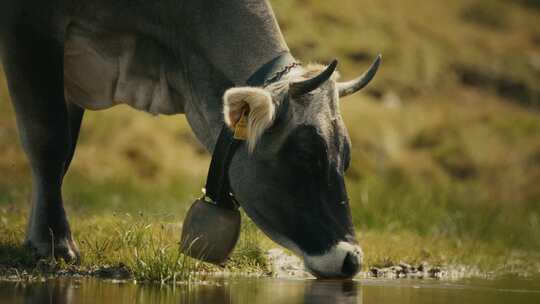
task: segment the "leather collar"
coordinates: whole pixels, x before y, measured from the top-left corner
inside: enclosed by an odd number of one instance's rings
[[[235,152],[242,142],[242,141],[234,138],[231,130],[225,124],[223,125],[214,149],[209,169],[204,193],[202,200],[226,209],[238,209],[239,205],[235,199],[231,189],[228,175],[229,167]],[[251,86],[265,86],[280,79],[286,71],[297,64],[292,56],[289,52],[285,52],[263,65],[246,81],[246,85]]]
[[[246,82],[246,85],[251,86],[265,86],[272,82],[278,81],[281,76],[283,71],[286,71],[288,67],[294,66],[298,65],[294,58],[288,51],[279,55],[265,64],[260,67],[257,71],[250,76]]]

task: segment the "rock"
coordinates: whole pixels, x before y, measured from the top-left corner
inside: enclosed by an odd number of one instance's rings
[[[399,265],[402,269],[404,273],[408,273],[413,271],[415,269],[412,266],[406,263],[402,262],[400,262]]]
[[[281,249],[274,248],[269,250],[266,254],[267,260],[270,266],[272,273],[277,277],[313,278],[314,277],[304,270],[303,262],[297,257],[287,254]]]
[[[417,267],[417,270],[420,272],[424,272],[426,271],[428,267],[427,268],[427,263],[423,262]]]
[[[375,267],[371,267],[369,271],[374,277],[377,277],[381,272],[381,270],[379,268]]]
[[[427,271],[430,276],[430,277],[437,278],[441,277],[442,275],[442,271],[440,267],[436,266]]]
[[[389,269],[391,269],[391,271],[397,274],[401,273],[403,272],[403,268],[400,266],[393,266]]]
[[[92,275],[94,275],[98,277],[110,279],[116,279],[123,280],[127,279],[132,278],[132,273],[131,271],[127,266],[122,263],[119,264],[114,266],[107,266],[99,268],[92,273]]]

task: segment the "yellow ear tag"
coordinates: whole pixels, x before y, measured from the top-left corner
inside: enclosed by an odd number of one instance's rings
[[[247,109],[243,109],[242,112],[241,116],[239,120],[235,125],[234,134],[234,138],[238,140],[246,140],[247,138]]]

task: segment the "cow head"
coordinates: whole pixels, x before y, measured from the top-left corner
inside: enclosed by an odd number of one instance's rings
[[[350,140],[340,113],[339,98],[354,93],[366,85],[376,73],[380,60],[380,56],[365,74],[351,82],[341,83],[336,81],[336,60],[326,67],[322,66],[297,67],[280,80],[263,88],[245,87],[228,89],[224,96],[224,118],[228,126],[233,128],[244,111],[248,109],[247,144],[236,153],[231,165],[230,176],[231,186],[238,200],[250,218],[272,239],[302,257],[307,269],[317,277],[327,278],[352,277],[359,271],[362,259],[362,252],[356,240],[354,227],[352,223],[344,176],[350,161]]]

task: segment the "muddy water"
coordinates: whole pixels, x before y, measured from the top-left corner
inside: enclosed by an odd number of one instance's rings
[[[491,280],[438,281],[434,280],[365,280],[344,282],[332,281],[270,279],[244,279],[215,280],[188,286],[165,286],[115,282],[92,279],[71,279],[53,280],[43,283],[24,283],[0,282],[0,303],[65,303],[69,304],[82,303],[103,303],[107,304],[138,303],[195,303],[199,304],[236,303],[276,304],[283,303],[353,303],[357,304],[374,303],[380,304],[391,303],[405,304],[410,303],[420,304],[427,303],[475,303],[479,304],[518,303],[540,303],[540,279],[511,278]]]

